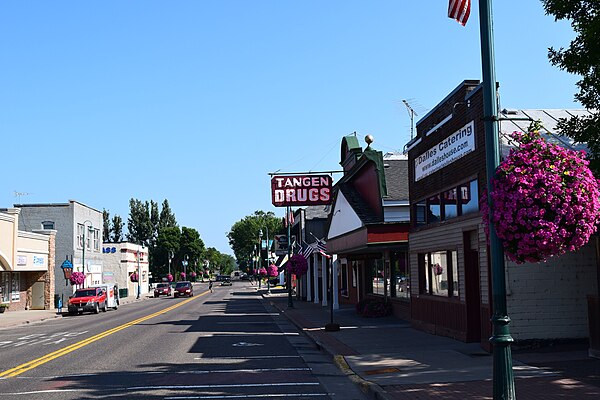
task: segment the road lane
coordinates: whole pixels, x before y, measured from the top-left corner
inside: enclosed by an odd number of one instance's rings
[[[297,399],[306,398],[326,399],[333,397],[330,389],[305,361],[305,354],[314,355],[316,351],[299,332],[274,310],[268,309],[253,288],[237,281],[234,287],[215,287],[214,292],[190,301],[164,298],[147,300],[131,306],[131,317],[137,317],[138,322],[54,359],[23,372],[17,376],[0,380],[0,398],[57,399],[90,399],[94,398],[139,399],[167,398],[171,399],[222,398],[240,399],[279,398]],[[121,324],[110,325],[113,330],[127,323],[120,319]],[[166,312],[159,313],[174,304],[179,306]],[[142,321],[142,316],[158,314]],[[59,325],[52,329],[65,329]],[[346,399],[362,397],[336,397]],[[349,382],[343,377],[346,387]]]

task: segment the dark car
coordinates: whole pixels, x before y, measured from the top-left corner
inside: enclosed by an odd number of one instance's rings
[[[232,284],[231,278],[229,277],[224,277],[221,281],[221,286],[231,286]]]
[[[158,297],[162,295],[170,296],[172,292],[171,285],[168,283],[158,283],[154,290],[154,297]]]
[[[190,281],[181,281],[176,283],[174,290],[174,297],[185,296],[193,297],[193,287]]]

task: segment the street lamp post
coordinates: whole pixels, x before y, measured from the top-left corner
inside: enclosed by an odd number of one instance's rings
[[[259,237],[258,256],[258,261],[259,269],[258,267],[259,285],[259,289],[261,288],[262,278],[260,272],[260,271],[262,267],[262,237],[263,233],[261,228],[259,231]]]
[[[186,277],[187,280],[187,272],[188,258],[189,260],[187,253],[184,257],[184,261],[183,259],[182,264],[184,268],[184,274]]]
[[[270,278],[269,274],[270,260],[269,253],[270,249],[269,240],[269,236],[268,225],[265,224],[266,236],[266,254],[265,263],[267,270],[267,294],[271,294],[270,289]]]
[[[144,249],[144,244],[142,243],[138,243],[137,260],[138,266],[137,270],[138,280],[137,295],[137,299],[139,299],[141,295],[141,268],[140,263],[141,253],[140,246],[141,244],[141,249]]]
[[[85,220],[83,223],[83,237],[82,242],[83,240],[82,247],[82,272],[85,276],[85,254],[86,242],[86,238],[85,234],[87,226],[86,223],[89,222],[91,228],[93,228],[93,223],[89,220]]]
[[[288,256],[287,261],[288,265],[286,269],[286,279],[288,287],[288,308],[294,308],[292,296],[291,274],[290,270],[291,248],[291,224],[289,216],[291,212],[291,207],[287,206],[286,210],[287,230],[287,248]]]
[[[171,263],[174,256],[174,252],[173,251],[169,251],[168,254],[168,274],[171,275]]]

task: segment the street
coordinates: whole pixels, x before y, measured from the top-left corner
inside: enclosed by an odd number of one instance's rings
[[[111,310],[105,313],[68,316],[30,325],[0,331],[0,350],[2,354],[2,367],[0,383],[0,398],[15,399],[93,399],[97,398],[146,399],[152,398],[171,399],[258,399],[262,398],[315,399],[364,399],[364,395],[334,366],[330,358],[322,353],[285,318],[267,303],[248,282],[236,281],[232,287],[215,285],[213,293],[207,292],[207,283],[195,284],[195,297],[178,299],[171,297],[154,298],[123,305],[117,311]]]

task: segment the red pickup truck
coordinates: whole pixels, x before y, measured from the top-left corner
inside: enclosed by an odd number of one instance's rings
[[[100,310],[105,311],[107,310],[107,301],[106,292],[101,288],[98,287],[94,288],[89,288],[77,289],[73,296],[69,299],[68,306],[68,311],[70,315],[81,314],[85,311],[93,312],[97,314]]]

